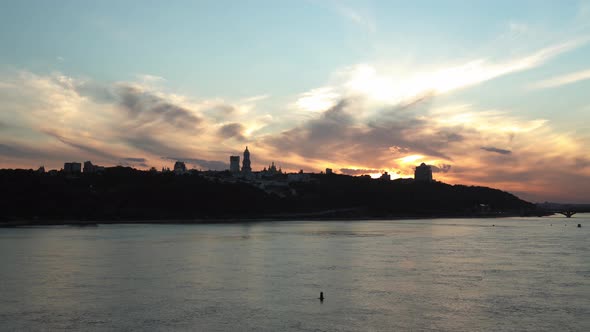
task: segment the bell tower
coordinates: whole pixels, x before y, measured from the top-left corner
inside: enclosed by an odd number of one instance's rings
[[[243,154],[243,157],[242,172],[247,173],[251,173],[251,170],[250,153],[247,146]]]

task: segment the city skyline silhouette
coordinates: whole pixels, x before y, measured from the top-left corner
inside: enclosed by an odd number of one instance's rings
[[[227,156],[242,153],[237,147],[248,146],[258,154],[251,167],[259,169],[279,160],[283,170],[319,172],[328,168],[351,175],[388,173],[392,179],[412,177],[415,165],[429,164],[440,181],[502,188],[531,201],[581,201],[590,196],[589,108],[586,92],[590,87],[588,67],[590,29],[588,5],[582,2],[525,4],[506,1],[462,6],[459,2],[400,4],[395,2],[278,4],[263,1],[257,6],[234,2],[226,7],[208,3],[143,4],[132,1],[118,3],[106,1],[99,4],[70,3],[66,6],[39,2],[13,4],[2,10],[0,24],[3,53],[0,64],[0,168],[61,168],[64,161],[87,161],[106,166],[122,165],[143,169],[169,167],[171,162],[183,159],[189,168],[222,170],[229,166]]]

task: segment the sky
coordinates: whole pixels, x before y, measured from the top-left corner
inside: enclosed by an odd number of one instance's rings
[[[590,203],[590,1],[223,1],[21,1],[0,1],[0,168],[62,168],[65,161],[87,161],[106,166],[121,165],[143,169],[169,167],[178,159],[197,169],[227,169],[230,157],[250,148],[253,170],[259,170],[274,161],[282,170],[316,172],[329,168],[338,173],[352,175],[390,173],[393,179],[413,176],[414,167],[423,162],[433,166],[434,178],[445,183],[488,186],[508,191],[530,201]]]

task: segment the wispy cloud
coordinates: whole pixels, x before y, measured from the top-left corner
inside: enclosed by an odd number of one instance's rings
[[[541,89],[552,88],[561,86],[575,83],[581,81],[590,79],[590,70],[584,70],[555,77],[540,81],[535,83],[530,86],[531,89]]]
[[[525,23],[512,21],[508,23],[508,26],[509,32],[518,35],[523,34],[529,31],[530,27],[526,24]]]
[[[512,151],[506,149],[502,149],[494,147],[481,147],[481,149],[490,152],[492,152],[505,155],[508,155],[512,153]]]
[[[460,64],[436,66],[427,68],[415,67],[415,71],[409,73],[397,65],[390,65],[363,63],[348,67],[340,70],[335,73],[333,81],[323,87],[315,88],[298,96],[296,103],[300,110],[311,110],[318,111],[325,110],[334,105],[336,100],[353,96],[361,96],[372,102],[387,105],[396,105],[400,103],[407,102],[426,96],[447,94],[457,90],[477,85],[496,78],[538,67],[559,55],[579,47],[587,43],[588,38],[580,38],[548,46],[523,55],[501,60],[494,60],[487,58],[477,58]]]
[[[160,76],[147,74],[138,74],[140,75],[136,75],[139,81],[140,82],[146,85],[154,85],[166,82],[167,80],[164,78]]]
[[[127,157],[122,159],[129,162],[144,163],[147,161],[145,158],[133,157]]]
[[[337,12],[343,17],[347,19],[371,33],[375,33],[377,30],[377,26],[375,20],[367,14],[362,12],[357,9],[355,9],[343,5],[336,2],[335,7]]]
[[[241,99],[240,102],[241,103],[247,104],[254,103],[270,98],[270,95],[268,94],[261,94],[263,95],[258,95]]]

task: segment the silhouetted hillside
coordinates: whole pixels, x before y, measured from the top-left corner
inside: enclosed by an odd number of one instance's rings
[[[48,220],[105,220],[228,219],[320,217],[373,218],[412,216],[465,216],[511,214],[519,214],[535,209],[533,205],[503,191],[482,187],[454,186],[436,182],[430,183],[373,180],[365,178],[337,175],[315,175],[310,182],[293,182],[287,188],[288,195],[282,197],[265,191],[248,183],[232,180],[229,173],[217,173],[215,178],[208,178],[201,173],[178,175],[171,173],[153,173],[120,167],[106,169],[103,174],[81,174],[74,176],[62,174],[40,174],[27,170],[0,170],[0,182],[2,189],[0,206],[2,220],[37,220],[41,222]]]
[[[318,208],[323,205],[335,208],[357,207],[370,216],[382,216],[386,215],[399,216],[406,216],[485,215],[504,213],[518,214],[535,209],[534,205],[524,201],[509,193],[492,188],[457,185],[450,185],[439,182],[418,182],[405,180],[383,181],[360,177],[354,177],[339,175],[317,175],[318,182],[296,184],[296,190],[306,193],[296,199],[303,206],[310,208]]]

